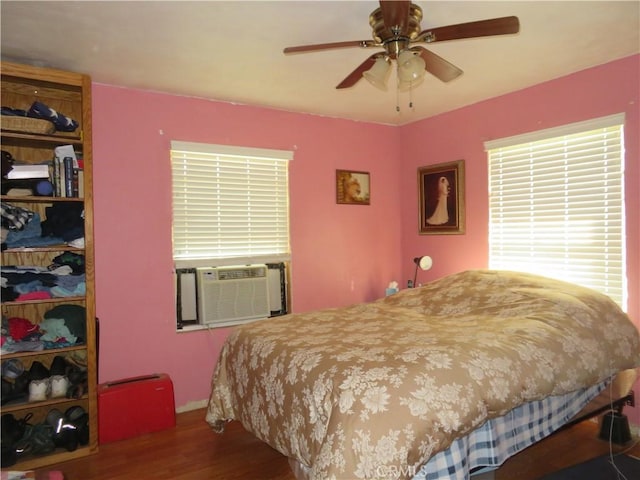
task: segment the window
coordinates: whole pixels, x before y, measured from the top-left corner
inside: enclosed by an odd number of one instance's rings
[[[292,152],[173,141],[171,145],[172,182],[173,188],[173,255],[176,266],[185,267],[211,266],[211,259],[217,259],[219,263],[244,263],[288,260],[290,255],[289,228],[288,164],[292,157]]]
[[[606,117],[520,136],[486,142],[489,165],[489,245],[489,268],[518,270],[552,277],[586,286],[607,294],[624,309],[626,308],[626,275],[624,217],[624,179],[623,114]]]
[[[198,298],[197,267],[245,266],[249,264],[267,264],[269,305],[272,316],[286,313],[288,306],[287,268],[290,257],[289,222],[288,168],[293,152],[171,141],[171,152],[173,215],[173,256],[176,269],[176,309],[178,330],[182,329],[185,325],[203,323],[207,316],[204,312],[204,299]],[[245,302],[236,296],[255,293],[247,283],[228,282],[224,289],[212,288],[221,298],[215,300],[217,308],[229,304],[230,300]],[[243,322],[234,310],[229,317],[220,319],[216,326],[225,326]],[[253,296],[247,302],[258,302]]]

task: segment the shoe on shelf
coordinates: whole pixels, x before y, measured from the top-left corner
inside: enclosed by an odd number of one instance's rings
[[[23,418],[19,420],[12,414],[8,413],[2,415],[0,420],[1,424],[0,439],[3,446],[14,446],[16,442],[24,436],[29,419],[32,417],[32,413],[28,414]]]
[[[18,457],[27,453],[31,453],[35,455],[42,455],[50,453],[54,451],[56,447],[53,439],[54,433],[54,428],[50,425],[43,423],[33,425],[27,425],[24,436],[15,444],[15,449]]]
[[[34,361],[29,370],[29,380],[30,378],[28,400],[29,402],[44,401],[47,399],[50,393],[50,374],[48,369],[39,361]]]
[[[72,406],[65,411],[65,417],[69,423],[75,426],[79,443],[82,445],[88,445],[89,441],[89,416],[81,406]]]
[[[26,395],[28,392],[29,375],[21,361],[18,359],[10,359],[2,362],[2,377],[1,379],[2,385],[1,404],[4,405],[10,402],[21,401],[26,401]]]
[[[2,378],[15,379],[21,375],[22,375],[25,370],[23,363],[17,358],[12,358],[2,362],[1,367]]]
[[[66,396],[70,383],[66,374],[68,367],[66,360],[63,356],[58,355],[53,360],[50,370],[50,394],[51,398],[61,398]]]
[[[70,452],[76,450],[79,444],[76,426],[69,422],[63,413],[56,409],[53,409],[48,412],[45,422],[53,428],[52,440],[57,447],[62,447]]]
[[[48,378],[50,374],[49,370],[39,361],[34,361],[31,366],[29,370],[29,376],[31,381],[36,380],[42,380]]]
[[[70,384],[66,394],[67,398],[72,398],[79,399],[88,391],[88,374],[86,369],[73,365],[69,369],[67,374]]]

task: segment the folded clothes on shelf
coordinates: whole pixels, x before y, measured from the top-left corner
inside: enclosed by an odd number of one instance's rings
[[[40,323],[35,324],[27,319],[18,317],[2,317],[2,344],[1,349],[2,353],[10,353],[47,350],[63,347],[86,344],[86,327],[85,320],[86,312],[83,306],[72,304],[64,304],[56,306],[44,313],[44,317]]]
[[[84,208],[83,204],[67,203],[57,203],[45,209],[47,218],[43,221],[38,213],[25,208],[2,202],[0,212],[3,231],[3,248],[38,247],[65,244],[75,246],[80,244],[84,246]]]

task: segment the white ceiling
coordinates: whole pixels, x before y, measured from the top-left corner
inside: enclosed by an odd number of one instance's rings
[[[422,29],[510,15],[520,17],[520,34],[462,40],[422,45],[464,70],[464,75],[446,84],[428,74],[426,80],[411,93],[397,94],[395,87],[383,93],[363,79],[350,89],[336,90],[335,86],[376,49],[351,48],[284,56],[283,47],[372,38],[368,15],[379,6],[377,1],[173,1],[33,2],[1,0],[1,58],[91,74],[95,82],[336,117],[388,124],[405,124],[640,52],[640,1],[528,1],[415,1],[423,10]]]

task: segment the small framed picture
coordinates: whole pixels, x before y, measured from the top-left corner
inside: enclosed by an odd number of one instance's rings
[[[370,174],[366,172],[343,170],[336,170],[336,203],[341,204],[366,205],[370,205]]]
[[[465,183],[464,160],[422,167],[418,168],[419,202],[419,219],[420,223],[419,234],[465,234],[465,202],[464,189]]]

